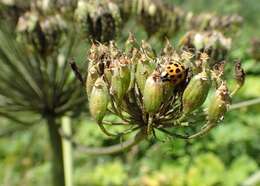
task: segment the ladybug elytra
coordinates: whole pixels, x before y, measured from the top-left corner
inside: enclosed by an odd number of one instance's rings
[[[163,69],[161,73],[161,77],[162,81],[169,81],[175,85],[177,85],[186,79],[187,74],[187,70],[184,66],[184,65],[178,62],[170,62],[165,64]]]

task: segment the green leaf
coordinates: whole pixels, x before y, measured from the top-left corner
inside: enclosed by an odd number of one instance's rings
[[[252,173],[258,168],[257,163],[251,158],[245,155],[242,156],[237,158],[236,158],[233,162],[228,170],[227,170],[225,178],[224,186],[236,186],[243,181]]]

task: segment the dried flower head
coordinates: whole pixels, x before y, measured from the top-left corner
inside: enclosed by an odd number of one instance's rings
[[[133,12],[140,17],[139,21],[144,28],[148,35],[151,36],[156,34],[160,37],[164,39],[165,36],[171,36],[179,30],[184,17],[184,12],[180,8],[159,0],[134,0],[131,6],[132,12]]]
[[[91,40],[100,42],[108,42],[114,39],[120,28],[122,22],[119,8],[116,3],[113,3],[113,2],[109,0],[101,1],[89,0],[91,1],[79,0],[78,3],[77,8],[75,12],[76,19],[80,22],[83,29],[88,36],[90,36]]]
[[[19,34],[20,32],[20,38],[27,41],[31,46],[43,56],[45,56],[49,55],[57,49],[60,45],[62,41],[62,36],[67,32],[68,28],[67,29],[67,24],[63,18],[58,14],[49,15],[47,16],[41,15],[37,12],[32,10],[27,12],[19,18],[17,25],[17,30]]]
[[[201,32],[193,31],[189,31],[182,37],[179,44],[185,49],[190,51],[205,52],[210,56],[210,61],[219,61],[224,60],[227,54],[227,53],[231,48],[231,42],[232,42],[231,38],[225,37],[221,32],[215,31],[205,31]],[[213,64],[212,64],[210,65],[215,65]]]
[[[227,15],[223,16],[217,15],[210,13],[203,13],[196,15],[195,15],[191,12],[187,14],[186,18],[186,22],[188,29],[194,29],[200,31],[213,30],[217,30],[224,33],[233,31],[233,32],[237,30],[241,25],[243,21],[242,17],[238,15]]]

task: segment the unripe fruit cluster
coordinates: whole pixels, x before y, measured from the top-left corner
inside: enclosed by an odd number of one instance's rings
[[[180,127],[183,123],[196,122],[199,118],[203,117],[205,122],[211,125],[216,123],[222,119],[230,103],[230,98],[226,83],[222,78],[224,71],[224,66],[216,68],[219,64],[217,62],[213,69],[209,63],[210,57],[205,53],[190,52],[181,50],[177,51],[167,42],[160,55],[156,54],[152,48],[147,42],[143,41],[139,44],[131,34],[125,45],[125,51],[120,50],[112,41],[109,45],[97,44],[93,44],[88,55],[89,66],[86,81],[86,88],[89,101],[89,108],[92,116],[102,128],[104,132],[103,124],[112,123],[104,119],[105,115],[110,113],[116,115],[123,125],[131,125],[136,129],[147,131],[148,134],[157,130],[161,130],[165,132],[165,128],[172,128],[176,126]],[[209,103],[204,112],[201,108],[208,97]],[[179,74],[180,82],[175,79]],[[213,90],[212,96],[207,95]]]

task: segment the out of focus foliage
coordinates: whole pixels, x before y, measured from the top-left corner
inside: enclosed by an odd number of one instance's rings
[[[123,185],[136,186],[230,186],[242,185],[249,176],[260,170],[260,105],[229,111],[222,124],[207,136],[199,140],[187,142],[182,140],[171,139],[162,134],[157,136],[158,140],[146,142],[126,153],[122,153],[112,156],[91,156],[74,152],[75,163],[74,180],[76,186],[119,186]],[[47,137],[47,131],[43,125],[32,126],[33,132],[22,132],[10,133],[8,137],[0,139],[0,185],[17,185],[42,186],[49,185],[50,175],[48,175],[50,154],[48,146],[42,139]],[[231,56],[235,58],[241,58],[247,74],[247,78],[244,86],[236,97],[233,103],[248,99],[260,97],[260,62],[251,51],[258,51],[252,41],[253,37],[260,38],[260,4],[258,0],[220,0],[216,1],[202,0],[178,0],[173,2],[188,10],[214,12],[221,14],[230,13],[236,13],[244,17],[244,25],[239,29],[237,38],[233,44]],[[104,136],[97,126],[87,117],[83,120],[73,124],[77,139],[87,145],[98,146],[113,144],[113,140]],[[144,30],[130,21],[123,31],[123,36],[127,36],[129,30],[136,33],[139,40],[147,35]],[[11,122],[1,118],[1,128],[5,128]],[[160,47],[160,43],[152,37],[151,42],[156,47]],[[172,4],[172,0],[167,0]]]

